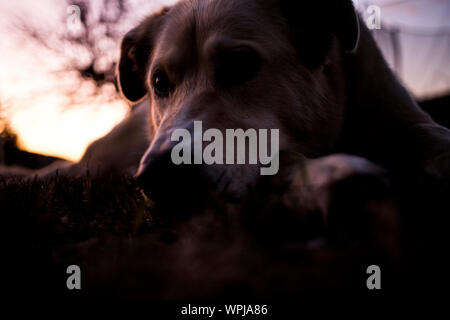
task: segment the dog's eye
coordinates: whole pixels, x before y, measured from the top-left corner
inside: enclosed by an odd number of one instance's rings
[[[219,56],[217,70],[217,80],[221,85],[232,86],[241,85],[253,79],[260,69],[262,64],[262,59],[256,52],[250,49],[244,48],[242,49],[235,49],[222,52]]]
[[[160,70],[157,70],[154,74],[152,80],[152,85],[156,94],[161,97],[167,97],[170,93],[172,89],[172,85],[170,82],[166,73]]]

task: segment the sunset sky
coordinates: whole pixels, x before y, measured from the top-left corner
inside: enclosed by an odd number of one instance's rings
[[[34,23],[56,30],[67,27],[60,24],[61,16],[67,14],[65,2],[58,0],[18,0],[14,1],[0,0],[0,102],[5,108],[4,114],[11,126],[19,135],[21,147],[27,150],[74,160],[79,159],[88,143],[106,133],[127,115],[129,108],[123,101],[104,102],[104,98],[113,95],[114,88],[106,87],[100,96],[87,102],[68,106],[65,89],[73,87],[75,76],[68,74],[63,75],[52,72],[60,62],[55,58],[17,35],[14,29],[14,17],[24,17]],[[450,0],[375,0],[362,2],[380,5],[383,25],[389,27],[397,25],[407,27],[410,32],[400,38],[404,53],[402,75],[405,83],[416,96],[431,96],[450,90],[450,64],[441,62],[448,60],[450,44]],[[172,3],[176,0],[148,0],[146,10],[140,10],[123,22],[123,33],[147,13],[158,8],[164,3]],[[432,37],[418,34],[417,30],[424,33],[442,32],[442,37]],[[92,90],[92,85],[85,83],[80,89],[80,95]],[[117,42],[116,56],[119,55]]]

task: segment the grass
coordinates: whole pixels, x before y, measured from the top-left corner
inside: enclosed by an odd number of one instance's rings
[[[268,208],[252,204],[235,207],[223,203],[179,220],[170,217],[170,213],[155,210],[154,204],[139,188],[133,179],[111,176],[92,177],[88,173],[84,178],[73,179],[58,176],[44,180],[0,177],[0,205],[5,222],[3,226],[5,234],[9,234],[11,247],[21,258],[12,262],[14,267],[19,263],[24,269],[21,277],[24,281],[17,289],[34,297],[67,297],[80,296],[86,298],[103,297],[151,299],[177,299],[242,297],[278,299],[328,290],[332,292],[367,292],[365,285],[367,265],[380,264],[384,271],[384,287],[388,290],[405,290],[415,285],[429,285],[429,279],[443,275],[436,268],[445,235],[445,218],[449,211],[446,196],[449,188],[426,183],[421,187],[407,183],[397,184],[393,192],[401,221],[399,230],[402,240],[400,251],[395,257],[360,239],[344,242],[328,238],[326,231],[310,239],[301,236],[301,227],[278,207]],[[83,271],[83,291],[70,293],[65,286],[67,265],[78,264]],[[385,230],[377,229],[375,233],[383,239]],[[410,283],[411,276],[418,281]]]

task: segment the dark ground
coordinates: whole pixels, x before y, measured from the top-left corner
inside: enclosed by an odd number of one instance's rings
[[[3,225],[7,234],[11,233],[10,244],[31,271],[23,275],[26,280],[20,291],[33,297],[68,298],[74,296],[86,298],[98,297],[152,299],[251,299],[279,299],[323,292],[348,292],[368,295],[366,268],[374,263],[383,269],[383,289],[385,293],[410,292],[419,288],[434,288],[446,274],[445,263],[449,208],[447,187],[430,184],[425,188],[410,188],[411,184],[397,185],[392,192],[399,206],[400,224],[400,247],[392,249],[379,240],[367,240],[366,235],[354,234],[344,227],[339,237],[331,237],[325,228],[309,239],[300,233],[305,227],[276,207],[268,209],[251,206],[237,209],[217,206],[203,213],[178,219],[173,213],[154,211],[152,202],[144,196],[133,180],[111,176],[94,178],[87,177],[75,180],[59,177],[45,181],[26,181],[16,178],[0,180],[0,202],[3,214],[14,221]],[[76,293],[66,290],[66,267],[72,264],[80,265],[83,275],[82,290]],[[385,230],[375,230],[378,238],[389,237]],[[353,210],[357,214],[366,214],[363,208]]]
[[[381,228],[355,232],[355,226],[340,226],[338,232],[319,225],[317,233],[305,235],[304,230],[309,230],[309,221],[299,221],[279,206],[267,206],[256,199],[247,204],[233,205],[216,200],[205,210],[192,214],[156,210],[154,204],[138,187],[133,179],[111,176],[91,177],[88,173],[84,178],[74,179],[58,177],[42,181],[11,177],[0,177],[0,208],[5,221],[2,227],[12,256],[3,261],[13,269],[9,275],[20,298],[34,300],[119,298],[123,299],[176,300],[188,299],[241,301],[295,299],[306,296],[340,295],[348,293],[366,297],[377,294],[366,289],[366,270],[369,265],[380,265],[382,272],[382,293],[390,295],[430,295],[438,292],[447,276],[449,195],[450,184],[420,179],[393,178],[392,185],[381,193],[395,204],[398,226],[395,230],[398,240],[395,245],[390,242],[389,230]],[[375,208],[383,208],[386,197],[370,199],[363,191],[352,198],[364,199],[362,207],[344,201],[335,205],[337,214],[358,215],[365,216],[368,211],[366,201],[375,201]],[[79,265],[82,271],[82,290],[74,292],[66,289],[66,267],[72,264]],[[178,207],[183,210],[184,204],[180,203]]]

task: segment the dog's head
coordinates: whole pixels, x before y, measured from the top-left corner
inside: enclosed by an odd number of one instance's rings
[[[203,132],[214,127],[226,137],[226,129],[279,129],[279,155],[300,154],[310,158],[328,153],[335,143],[341,128],[344,109],[344,78],[342,60],[345,52],[354,50],[358,43],[359,25],[351,0],[323,1],[317,4],[313,1],[268,0],[184,0],[151,16],[124,37],[119,68],[119,82],[122,93],[129,101],[136,102],[147,96],[150,102],[151,114],[149,121],[152,134],[152,143],[142,160],[138,175],[145,184],[160,188],[162,182],[173,186],[196,181],[202,177],[214,184],[218,190],[241,196],[258,181],[261,165],[192,165],[176,166],[171,159],[174,146],[173,135],[178,128],[192,134],[192,152],[195,148],[194,121],[201,121]]]

